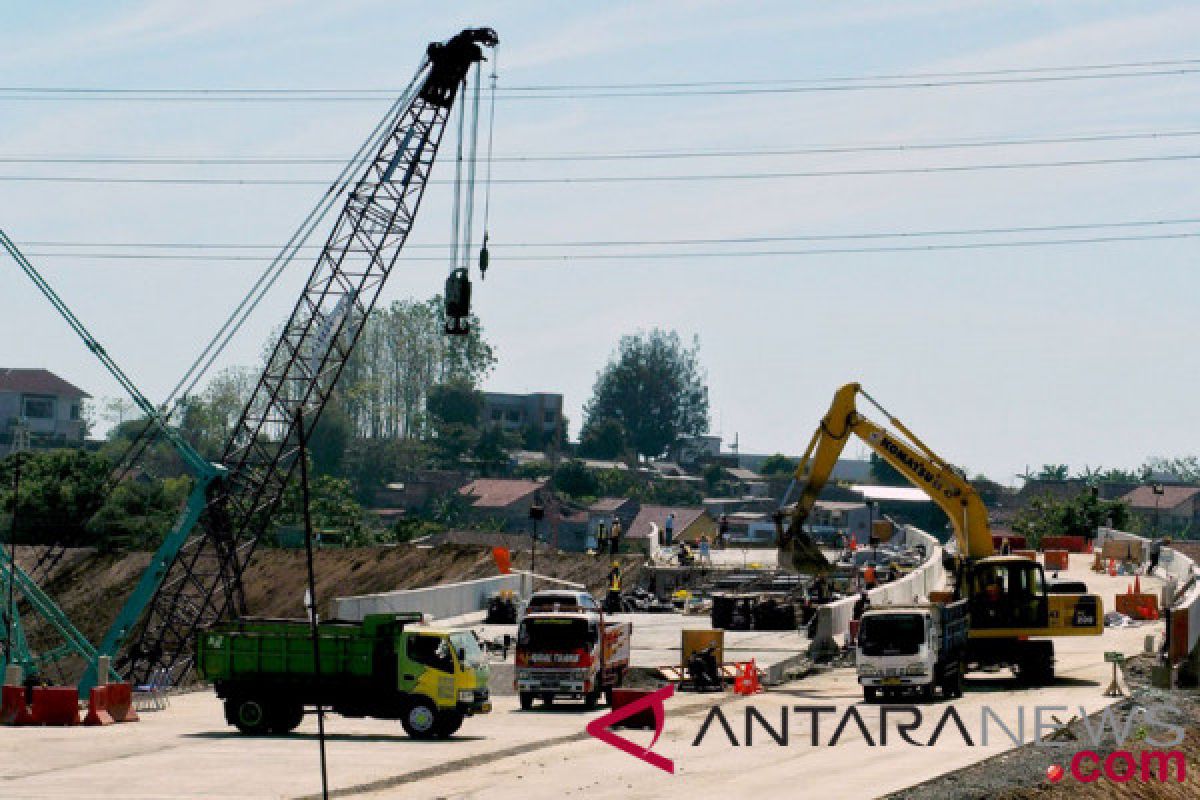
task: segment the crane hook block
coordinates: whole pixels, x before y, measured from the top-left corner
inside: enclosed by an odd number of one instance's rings
[[[447,278],[445,286],[445,333],[449,335],[464,335],[469,333],[469,327],[471,288],[468,271],[464,266],[453,270]]]

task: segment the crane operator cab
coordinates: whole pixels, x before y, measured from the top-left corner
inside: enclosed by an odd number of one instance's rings
[[[1048,624],[1048,603],[1043,568],[1038,562],[1021,557],[995,557],[981,560],[967,566],[968,579],[965,583],[970,615],[971,627],[975,629],[998,628],[1045,628]]]

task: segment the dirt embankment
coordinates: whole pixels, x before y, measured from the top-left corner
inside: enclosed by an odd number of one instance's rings
[[[476,545],[445,544],[429,549],[409,545],[321,550],[314,555],[321,614],[330,615],[334,597],[421,587],[498,575],[490,548]],[[69,550],[42,585],[89,641],[98,642],[150,562],[150,553],[99,555],[88,549]],[[243,576],[248,612],[256,616],[303,617],[303,600],[307,579],[304,551],[259,548]],[[612,558],[538,551],[536,565],[539,574],[585,584],[599,596],[605,584]],[[634,585],[640,576],[643,560],[637,556],[620,556],[626,585]],[[34,548],[18,548],[18,562],[29,569],[41,551]],[[529,569],[529,552],[513,554],[513,568]]]

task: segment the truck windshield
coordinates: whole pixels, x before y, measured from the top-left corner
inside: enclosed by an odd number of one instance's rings
[[[455,632],[450,634],[450,641],[454,648],[464,656],[461,666],[466,667],[473,667],[485,663],[485,657],[474,634],[470,632]]]
[[[923,641],[925,632],[924,617],[918,614],[884,614],[864,616],[861,622],[860,646],[865,656],[916,655]]]
[[[527,619],[522,622],[518,637],[518,643],[523,647],[550,650],[572,650],[582,646],[590,648],[589,625],[588,620],[572,618],[568,619]]]

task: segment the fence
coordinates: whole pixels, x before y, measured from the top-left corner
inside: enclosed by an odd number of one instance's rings
[[[872,607],[908,604],[926,601],[931,591],[943,588],[946,576],[943,561],[943,548],[936,538],[912,526],[904,526],[904,543],[910,547],[924,545],[927,559],[916,569],[901,579],[867,592]],[[857,596],[850,596],[818,608],[817,632],[809,651],[826,648],[839,637],[848,636]]]

